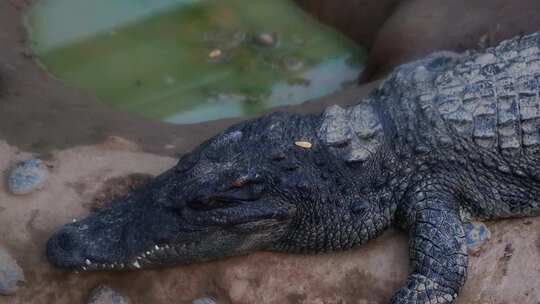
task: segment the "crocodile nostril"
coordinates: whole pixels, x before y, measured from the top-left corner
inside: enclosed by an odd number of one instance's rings
[[[72,234],[68,232],[63,232],[57,237],[58,242],[58,246],[65,251],[71,251],[77,247],[77,244]]]
[[[83,240],[80,235],[78,229],[70,225],[65,227],[54,235],[49,240],[47,244],[47,256],[50,262],[56,266],[63,268],[71,268],[71,267],[83,265],[85,257],[81,254],[84,246]]]

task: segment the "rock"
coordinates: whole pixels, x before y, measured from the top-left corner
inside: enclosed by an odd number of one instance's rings
[[[405,1],[399,0],[400,4],[386,3],[395,9],[386,10],[385,14],[387,18],[376,31],[376,36],[371,45],[355,40],[370,49],[369,57],[364,72],[363,80],[369,81],[380,77],[398,65],[420,58],[438,50],[442,50],[462,52],[463,50],[489,47],[497,44],[501,41],[514,36],[528,34],[537,31],[540,26],[540,20],[535,16],[540,8],[540,1],[526,0],[513,2],[517,5],[508,6],[508,1],[503,0],[483,1],[471,1],[461,0],[459,5],[454,1],[441,1],[421,0]],[[354,21],[346,25],[353,30],[360,27],[362,23],[368,23],[357,13]],[[362,1],[362,14],[369,12],[369,7],[382,1]],[[435,18],[419,18],[433,12],[440,12]],[[309,0],[324,3],[329,1],[315,0]],[[501,18],[501,12],[504,12],[504,18]],[[450,36],[444,33],[452,33]]]
[[[13,295],[21,286],[25,284],[25,279],[23,271],[17,263],[5,250],[0,247],[0,295]]]
[[[278,41],[277,36],[274,32],[274,34],[270,33],[260,33],[255,36],[254,41],[257,45],[264,47],[274,47],[276,46]]]
[[[466,241],[466,245],[468,246],[469,251],[473,254],[477,253],[481,248],[490,238],[491,234],[489,230],[486,225],[480,222],[473,222],[465,224]]]
[[[116,291],[110,287],[104,286],[99,286],[93,290],[87,304],[127,304],[130,302]]]
[[[43,187],[46,181],[48,174],[48,170],[45,164],[40,160],[35,158],[19,162],[13,167],[8,177],[8,188],[11,193],[17,195],[21,195],[28,194]]]
[[[193,300],[192,303],[193,304],[217,304],[217,302],[212,298],[204,297],[206,298],[201,298]]]

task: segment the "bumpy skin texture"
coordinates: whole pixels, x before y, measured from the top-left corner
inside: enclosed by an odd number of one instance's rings
[[[390,303],[454,303],[465,280],[467,268],[467,254],[464,238],[463,222],[472,219],[490,219],[539,215],[540,211],[540,99],[540,34],[515,38],[483,53],[436,53],[425,59],[398,67],[370,97],[350,108],[330,107],[322,115],[306,116],[278,113],[233,126],[182,158],[177,166],[158,177],[155,181],[80,222],[66,225],[48,242],[48,257],[52,263],[62,268],[87,270],[139,268],[173,263],[201,261],[263,250],[310,253],[347,249],[374,238],[392,224],[407,230],[410,236],[411,274]]]

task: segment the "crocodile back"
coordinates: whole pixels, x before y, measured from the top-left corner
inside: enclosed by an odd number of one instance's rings
[[[537,152],[540,148],[540,102],[539,98],[540,80],[540,33],[506,40],[496,47],[487,49],[481,53],[471,52],[459,55],[447,52],[435,53],[423,59],[398,67],[382,84],[372,99],[382,106],[388,114],[399,137],[415,134],[424,138],[416,140],[417,144],[425,141],[425,137],[442,141],[451,141],[449,134],[457,134],[462,138],[469,139],[481,147],[500,151],[504,154],[524,153],[529,154]]]

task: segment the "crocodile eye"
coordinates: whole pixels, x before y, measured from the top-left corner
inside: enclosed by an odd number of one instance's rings
[[[218,209],[230,208],[240,205],[235,200],[230,198],[220,197],[221,198],[215,197],[217,198],[211,198],[203,200],[195,200],[188,203],[187,206],[193,210],[198,211],[208,211]]]
[[[204,211],[216,209],[225,207],[227,206],[227,202],[219,200],[211,199],[212,200],[202,201],[195,201],[188,203],[188,206],[192,209],[198,211]]]
[[[248,183],[248,180],[244,178],[239,178],[232,182],[232,187],[236,188],[240,188],[244,186]]]
[[[252,171],[247,173],[243,174],[238,177],[231,183],[231,187],[234,188],[241,188],[250,184],[259,184],[263,182],[263,179],[261,175],[255,172]]]

